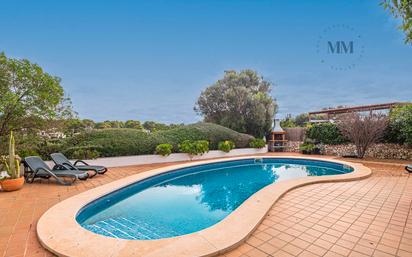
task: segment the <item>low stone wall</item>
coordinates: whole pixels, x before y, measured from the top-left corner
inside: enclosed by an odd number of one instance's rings
[[[396,144],[376,144],[371,147],[367,151],[365,156],[374,158],[383,159],[395,159],[412,160],[412,148],[408,148],[404,146]],[[356,154],[356,147],[352,144],[347,144],[345,145],[326,145],[324,153],[328,155],[335,155],[339,156],[348,155],[352,155]]]
[[[379,159],[393,159],[412,160],[412,148],[396,144],[376,144],[370,147],[365,156]],[[341,145],[324,145],[323,154],[328,155],[342,156],[345,155],[356,155],[356,150],[355,145],[351,144],[345,144]],[[299,146],[302,142],[292,141],[287,143],[287,151],[292,152],[300,152]]]
[[[299,148],[300,144],[304,143],[301,141],[289,141],[287,142],[286,151],[289,152],[300,152]]]

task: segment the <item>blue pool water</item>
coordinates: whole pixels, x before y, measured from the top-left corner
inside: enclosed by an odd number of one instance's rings
[[[223,219],[257,191],[272,183],[289,179],[310,176],[334,175],[351,172],[352,168],[339,164],[330,162],[295,159],[266,159],[252,159],[224,162],[195,166],[172,171],[138,182],[109,194],[85,206],[78,214],[76,218],[81,226],[93,232],[107,236],[126,239],[141,240],[159,239],[192,233],[206,228],[215,224]]]

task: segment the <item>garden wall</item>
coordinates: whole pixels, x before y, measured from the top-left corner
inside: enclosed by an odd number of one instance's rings
[[[287,128],[283,129],[287,132],[286,137],[286,139],[290,141],[303,141],[305,135],[306,129],[302,127],[297,127],[295,128]]]
[[[366,153],[366,157],[370,157],[380,159],[393,159],[412,160],[412,149],[402,145],[385,143],[380,143],[372,146]],[[354,155],[356,152],[356,147],[352,144],[342,144],[340,145],[324,145],[324,149],[323,154],[330,155],[340,156],[347,155]],[[287,151],[292,152],[300,152],[299,145],[303,142],[288,142]]]
[[[170,162],[189,161],[190,159],[187,154],[183,153],[174,153],[166,157],[158,155],[141,155],[129,156],[111,157],[99,158],[91,160],[86,160],[87,163],[91,165],[102,165],[108,167],[115,167],[146,164]],[[210,151],[200,156],[195,156],[192,160],[201,160],[213,158],[232,157],[244,155],[259,154],[268,153],[267,147],[259,149],[252,148],[234,149],[227,153],[217,150]],[[48,166],[53,166],[52,162],[48,160]]]

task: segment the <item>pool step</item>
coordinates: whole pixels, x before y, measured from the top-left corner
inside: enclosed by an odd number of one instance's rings
[[[128,239],[135,240],[145,240],[158,239],[166,237],[171,237],[179,235],[179,233],[165,228],[162,226],[155,226],[157,227],[156,231],[152,229],[151,225],[148,224],[139,220],[134,219],[132,218],[117,217],[99,221],[93,224],[85,224],[83,227],[93,232],[107,236],[118,238]]]

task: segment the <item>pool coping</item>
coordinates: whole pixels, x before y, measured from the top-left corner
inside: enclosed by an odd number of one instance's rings
[[[270,209],[282,195],[295,188],[316,183],[352,181],[368,177],[372,174],[371,170],[361,164],[323,158],[288,156],[246,156],[193,162],[168,166],[151,170],[123,178],[76,195],[61,202],[52,207],[44,213],[37,223],[37,234],[40,242],[46,249],[59,256],[100,256],[104,257],[125,256],[175,257],[180,256],[213,256],[233,249],[246,240],[262,221]],[[131,240],[108,237],[94,233],[83,228],[78,224],[75,218],[80,209],[89,203],[115,190],[149,177],[177,169],[198,165],[236,160],[253,159],[253,158],[302,159],[323,161],[347,165],[353,168],[353,172],[340,175],[336,175],[307,177],[283,181],[269,185],[254,194],[224,219],[212,226],[200,231],[176,237],[154,240]]]

